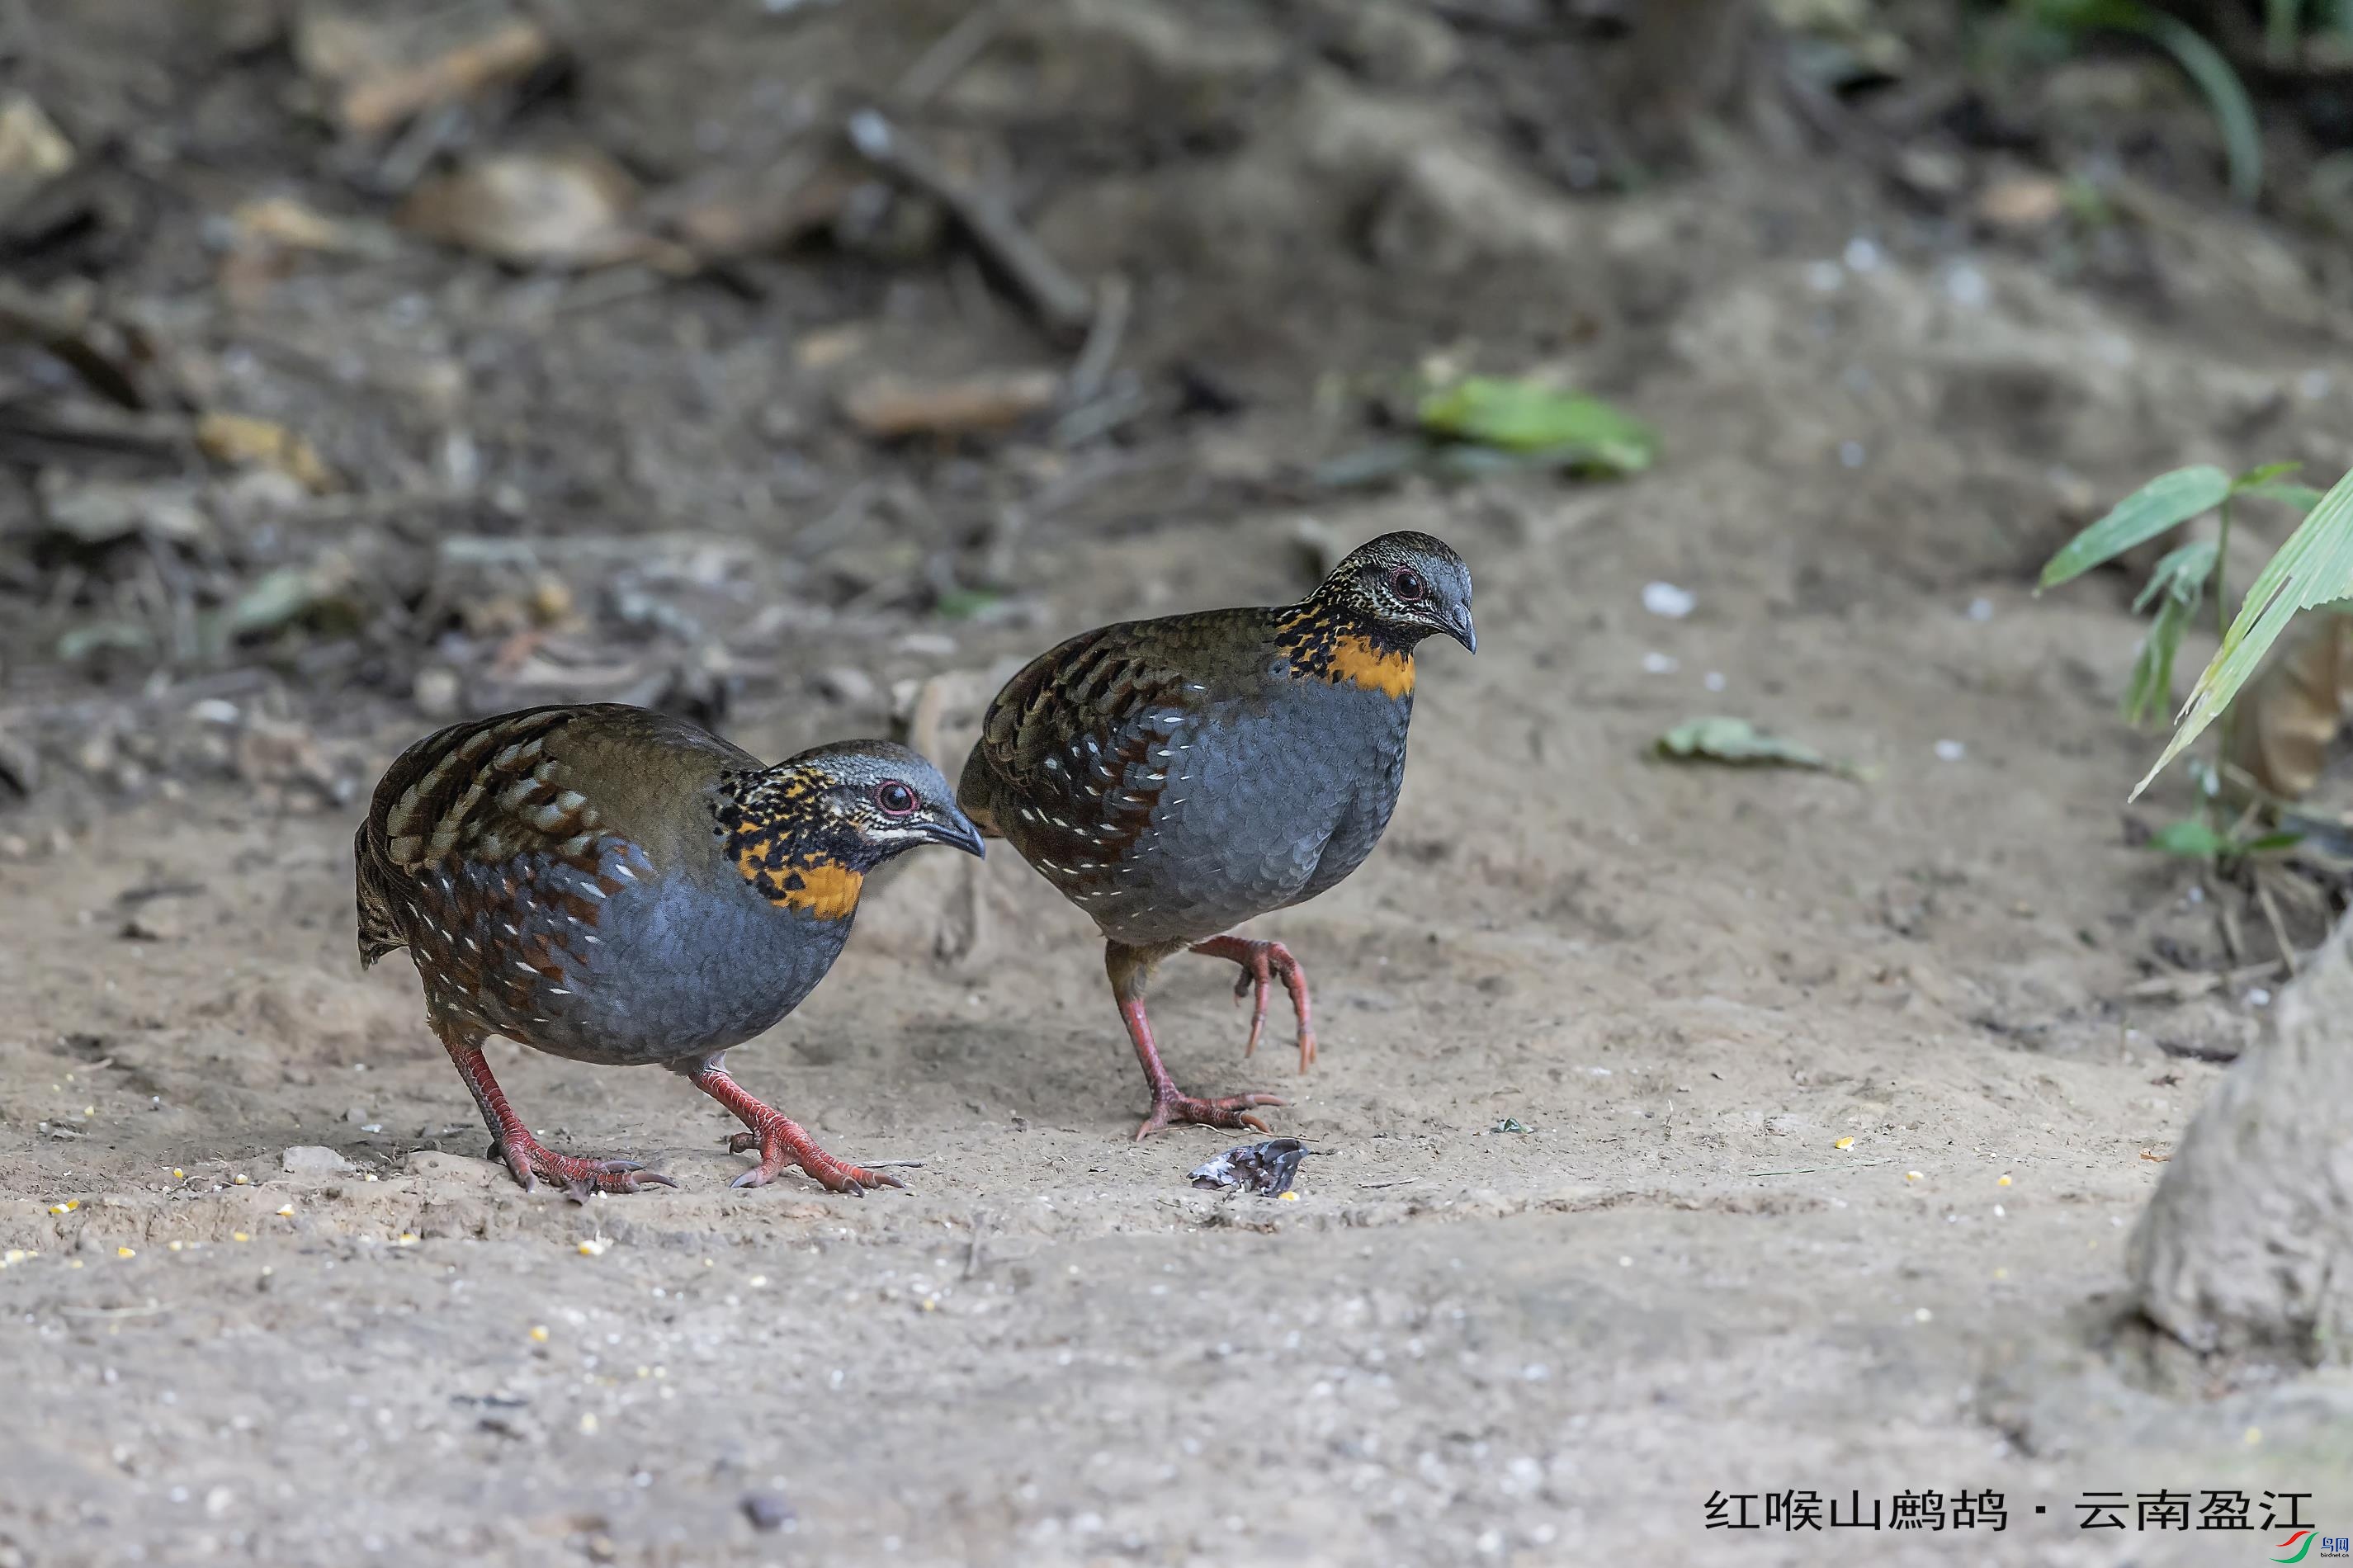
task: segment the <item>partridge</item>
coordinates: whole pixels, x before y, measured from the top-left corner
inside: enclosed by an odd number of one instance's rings
[[[1475,652],[1470,572],[1453,550],[1428,534],[1397,531],[1357,548],[1304,601],[1285,606],[1228,609],[1114,625],[1074,637],[1029,663],[993,700],[958,784],[958,803],[986,835],[1003,837],[1101,928],[1112,989],[1153,1097],[1138,1139],[1179,1121],[1267,1130],[1251,1110],[1284,1102],[1263,1092],[1204,1099],[1180,1092],[1162,1061],[1144,1007],[1147,980],[1160,961],[1187,950],[1240,964],[1236,997],[1256,996],[1246,1054],[1256,1049],[1274,981],[1283,983],[1296,1012],[1301,1071],[1315,1059],[1309,986],[1297,961],[1281,943],[1229,934],[1239,922],[1313,898],[1341,881],[1370,854],[1389,819],[1402,782],[1419,644],[1439,633]]]
[[[493,1035],[566,1058],[608,1066],[660,1064],[685,1077],[746,1124],[729,1147],[760,1154],[734,1185],[760,1186],[793,1164],[837,1193],[902,1183],[829,1156],[800,1127],[744,1089],[724,1069],[723,1053],[780,1021],[817,985],[845,945],[866,876],[883,861],[921,844],[945,844],[981,856],[984,845],[935,768],[908,749],[875,740],[819,746],[770,767],[721,739],[652,711],[619,705],[549,706],[452,725],[412,745],[381,779],[355,842],[359,950],[364,968],[406,945],[422,978],[429,1023],[472,1093],[506,1164],[526,1190],[543,1176],[580,1195],[676,1183],[631,1161],[561,1154],[538,1143],[493,1079],[481,1047]]]

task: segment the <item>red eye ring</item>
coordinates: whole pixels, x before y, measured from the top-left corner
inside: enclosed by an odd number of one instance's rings
[[[1390,576],[1390,588],[1400,600],[1409,603],[1417,603],[1427,597],[1429,590],[1426,581],[1419,573],[1409,567],[1399,567]]]
[[[873,798],[878,808],[889,816],[902,817],[913,816],[920,803],[915,792],[904,782],[893,779],[885,781],[876,787]]]

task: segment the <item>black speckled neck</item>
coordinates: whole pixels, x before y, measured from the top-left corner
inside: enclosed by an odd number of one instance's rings
[[[835,781],[806,767],[781,767],[724,774],[718,786],[713,809],[716,829],[727,858],[761,895],[774,903],[827,919],[844,919],[854,911],[864,878],[885,856],[829,808],[824,796]]]

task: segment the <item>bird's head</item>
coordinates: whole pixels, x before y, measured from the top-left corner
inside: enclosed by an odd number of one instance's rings
[[[1449,545],[1430,535],[1416,531],[1398,531],[1378,536],[1345,556],[1315,595],[1359,623],[1382,633],[1384,640],[1409,648],[1430,634],[1447,635],[1475,654],[1476,637],[1471,611],[1472,586],[1467,564]]]
[[[978,828],[956,807],[950,786],[934,765],[912,750],[891,742],[871,740],[833,743],[807,751],[770,768],[731,776],[723,786],[717,812],[719,836],[737,870],[770,902],[830,921],[854,913],[864,876],[884,861],[922,844],[944,844],[981,857],[985,852]]]
[[[890,742],[869,740],[832,743],[798,753],[769,772],[796,777],[805,790],[805,827],[841,858],[863,868],[924,843],[944,844],[981,857],[985,850],[977,829],[955,805],[953,788],[931,763],[914,751]]]

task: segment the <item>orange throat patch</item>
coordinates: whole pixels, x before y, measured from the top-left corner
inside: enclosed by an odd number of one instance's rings
[[[862,888],[863,873],[837,864],[822,862],[791,868],[785,873],[780,892],[772,900],[825,920],[845,920],[855,912]]]
[[[1344,635],[1335,640],[1328,663],[1327,679],[1343,679],[1362,689],[1377,690],[1394,700],[1411,695],[1415,679],[1415,662],[1410,652],[1383,652],[1360,635]]]
[[[737,869],[765,899],[775,904],[828,921],[846,919],[855,912],[862,889],[863,872],[826,860],[804,864],[781,864],[774,839],[750,839],[739,845],[736,856]]]

